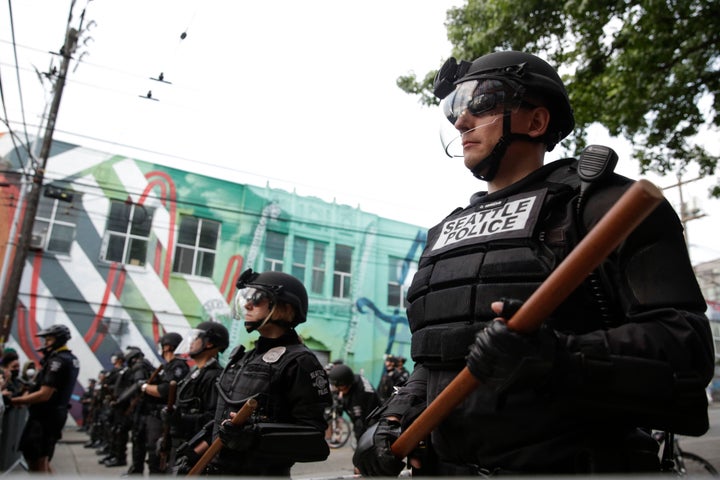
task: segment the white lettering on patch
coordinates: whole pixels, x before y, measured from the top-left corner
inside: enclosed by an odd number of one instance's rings
[[[487,205],[480,209],[460,217],[454,218],[444,223],[442,230],[431,250],[437,250],[462,241],[502,234],[510,232],[524,230],[529,223],[538,194],[517,199],[513,199],[501,204],[496,203]]]

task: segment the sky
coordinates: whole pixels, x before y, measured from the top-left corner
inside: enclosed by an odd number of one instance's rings
[[[463,0],[367,0],[361,4],[335,0],[267,0],[250,2],[234,0],[76,0],[70,24],[77,28],[84,9],[81,37],[63,93],[54,139],[243,183],[278,188],[353,206],[392,219],[430,228],[458,206],[464,206],[473,192],[485,189],[485,184],[473,178],[459,159],[446,157],[440,144],[439,129],[444,120],[437,109],[426,107],[396,86],[396,78],[413,71],[419,75],[440,67],[451,52],[445,26],[447,8],[461,5]],[[30,135],[34,135],[52,95],[50,83],[37,75],[61,61],[48,52],[57,52],[63,42],[72,0],[24,0],[11,2],[12,20],[8,4],[0,8],[0,69],[8,116],[21,136],[23,115]],[[720,258],[720,247],[715,239],[720,201],[708,199],[707,190],[716,179],[704,179],[683,186],[684,199],[708,215],[686,223],[693,264]],[[632,178],[641,178],[626,141],[610,138],[600,127],[591,129],[590,143],[606,144],[617,151],[621,159],[616,171]],[[662,187],[677,183],[676,177],[642,176]],[[679,205],[678,188],[664,190],[672,204]],[[546,156],[547,162],[563,156],[558,148]],[[52,161],[46,175],[52,178]],[[697,177],[689,171],[684,180]],[[165,83],[156,81],[162,72]],[[13,30],[17,49],[12,48]]]

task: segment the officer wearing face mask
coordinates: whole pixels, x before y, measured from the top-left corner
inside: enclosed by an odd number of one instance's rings
[[[173,447],[169,456],[169,465],[177,463],[175,470],[179,474],[187,473],[200,457],[196,451],[202,451],[208,446],[203,441],[203,436],[192,438],[205,427],[212,428],[218,394],[215,383],[222,370],[218,355],[226,350],[229,344],[229,332],[221,323],[206,321],[199,324],[187,334],[176,350],[176,355],[188,355],[196,364],[187,376],[178,383],[174,410],[166,409],[164,413],[170,425]]]
[[[253,349],[247,352],[242,346],[234,348],[227,365],[218,379],[218,400],[212,428],[212,439],[219,437],[224,447],[206,469],[208,474],[289,477],[292,465],[298,461],[320,461],[327,458],[330,452],[325,439],[326,421],[323,413],[332,402],[326,373],[316,357],[301,341],[294,327],[306,321],[308,309],[308,297],[304,285],[292,275],[274,271],[259,273],[247,269],[237,281],[238,292],[233,303],[233,317],[244,322],[246,330],[260,335]],[[251,396],[259,403],[248,422],[241,426],[233,426],[229,421]]]
[[[62,437],[62,430],[66,422],[72,393],[79,373],[79,361],[66,344],[72,336],[66,325],[54,325],[36,333],[44,342],[44,346],[38,350],[43,354],[40,371],[37,376],[33,390],[21,396],[12,398],[11,401],[13,406],[29,405],[29,416],[19,446],[31,472],[51,473],[50,463],[52,459],[57,441]]]
[[[20,366],[18,354],[14,351],[6,349],[0,360],[0,367],[4,374],[6,381],[4,387],[2,387],[4,396],[9,397],[13,397],[22,394],[25,388],[20,376]]]
[[[701,435],[709,428],[704,388],[713,375],[713,345],[704,301],[690,263],[679,219],[668,202],[662,202],[546,320],[533,334],[511,331],[506,322],[634,182],[611,172],[615,159],[604,146],[589,148],[579,160],[568,158],[544,164],[545,153],[573,131],[574,117],[566,89],[558,73],[546,61],[525,52],[503,51],[487,54],[471,62],[447,61],[436,77],[435,90],[456,137],[445,144],[447,154],[460,156],[472,174],[487,183],[487,190],[473,194],[467,207],[457,209],[428,232],[427,243],[407,295],[415,368],[407,383],[373,415],[377,423],[359,440],[353,461],[364,476],[396,476],[404,464],[390,452],[392,444],[465,366],[480,383],[409,458],[413,468],[430,475],[649,473],[659,472],[658,445],[647,429],[670,430],[680,434]]]

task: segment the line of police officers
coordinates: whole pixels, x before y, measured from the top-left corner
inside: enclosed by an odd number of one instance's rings
[[[326,427],[324,411],[331,401],[326,373],[313,353],[304,345],[294,328],[306,319],[308,304],[306,288],[295,277],[279,272],[256,273],[248,269],[240,278],[233,308],[234,318],[244,321],[247,332],[259,331],[260,336],[254,348],[246,352],[242,345],[234,349],[226,366],[221,366],[217,356],[229,346],[229,331],[220,323],[209,321],[200,323],[183,338],[174,331],[161,336],[159,348],[163,361],[155,370],[139,348],[129,347],[111,358],[113,368],[108,372],[101,372],[91,402],[87,429],[90,439],[85,445],[101,455],[99,462],[109,467],[127,465],[127,443],[132,440],[131,462],[126,474],[143,475],[146,463],[150,474],[187,473],[196,464],[208,447],[220,437],[224,446],[217,456],[202,472],[206,474],[248,474],[288,476],[295,461],[319,461],[327,458],[329,450],[324,438]],[[249,421],[237,427],[228,421],[250,396],[257,400],[257,406]]]
[[[145,463],[151,474],[171,472],[177,447],[189,439],[214,417],[214,407],[217,401],[217,393],[214,383],[222,370],[217,356],[229,346],[229,334],[223,324],[207,321],[193,329],[185,342],[180,334],[173,332],[161,336],[159,348],[164,363],[154,369],[138,347],[128,347],[125,352],[117,351],[111,359],[113,370],[100,372],[92,397],[87,429],[90,439],[84,446],[96,449],[100,457],[99,462],[109,467],[127,465],[127,443],[131,440],[131,461],[127,474],[144,474]],[[181,344],[190,348],[187,353],[194,363],[192,370],[185,359],[174,354]]]

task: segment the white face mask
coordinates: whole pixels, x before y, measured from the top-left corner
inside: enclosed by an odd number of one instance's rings
[[[32,379],[36,374],[37,373],[35,369],[27,369],[25,375],[28,378]]]

